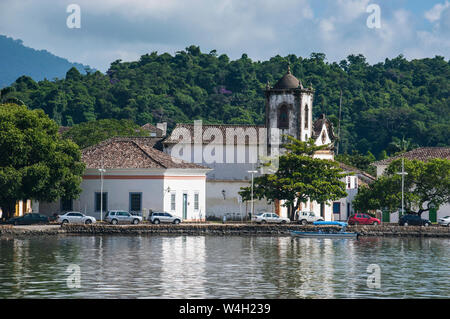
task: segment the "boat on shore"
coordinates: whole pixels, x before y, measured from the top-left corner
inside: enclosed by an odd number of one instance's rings
[[[344,222],[330,221],[331,222],[323,221],[318,221],[313,223],[315,225],[320,226],[318,225],[327,226],[339,226],[342,228],[339,230],[323,230],[319,229],[318,231],[291,231],[291,236],[297,237],[320,238],[352,238],[357,239],[360,233],[354,232],[347,232],[345,231],[348,224]]]

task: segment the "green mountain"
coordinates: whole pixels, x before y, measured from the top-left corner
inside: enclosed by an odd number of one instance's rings
[[[85,66],[77,63],[72,63],[65,59],[56,56],[44,50],[37,50],[24,46],[22,40],[15,40],[6,36],[0,35],[0,88],[4,87],[9,85],[22,75],[27,75],[37,81],[45,79],[63,78],[65,74],[71,67],[75,67],[84,73]]]
[[[75,68],[69,69],[65,79],[36,82],[27,77],[20,78],[8,88],[2,90],[2,99],[19,99],[31,108],[41,108],[60,124],[70,126],[77,123],[99,119],[129,119],[139,124],[167,121],[170,129],[178,122],[190,122],[196,119],[202,119],[207,123],[264,124],[265,103],[264,89],[268,81],[272,85],[284,75],[289,64],[293,74],[306,86],[312,85],[315,89],[314,106],[314,118],[325,112],[337,127],[338,121],[340,93],[342,89],[341,139],[340,152],[349,153],[355,150],[364,155],[369,151],[377,157],[396,152],[405,147],[430,146],[448,146],[450,142],[450,109],[449,96],[450,62],[439,56],[408,61],[402,56],[370,66],[363,55],[352,55],[340,62],[327,63],[324,53],[313,53],[308,59],[291,54],[285,57],[276,56],[267,61],[253,61],[244,53],[240,59],[230,60],[228,56],[216,52],[202,53],[198,46],[191,46],[173,55],[153,53],[141,56],[139,61],[130,62],[114,61],[106,73],[93,72],[83,75]]]

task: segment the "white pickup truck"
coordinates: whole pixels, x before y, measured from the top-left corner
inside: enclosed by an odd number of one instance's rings
[[[312,223],[316,221],[321,221],[325,220],[321,217],[320,216],[316,216],[314,212],[306,211],[302,211],[298,213],[298,215],[297,222],[303,225],[305,225],[309,223]]]

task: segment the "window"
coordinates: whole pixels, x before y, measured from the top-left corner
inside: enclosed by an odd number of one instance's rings
[[[171,209],[173,212],[176,208],[176,193],[172,193],[171,196]]]
[[[103,211],[107,211],[107,206],[108,208],[107,201],[107,192],[103,192],[103,198],[101,202],[100,196],[101,193],[100,192],[96,192],[95,195],[95,210],[96,212],[100,212],[101,208],[102,208]],[[101,207],[101,203],[102,201],[103,206],[104,207]]]
[[[197,211],[199,210],[199,193],[195,193],[194,196],[194,210]]]
[[[287,105],[283,105],[279,108],[278,127],[278,128],[282,129],[286,129],[289,128],[289,124],[288,109]]]
[[[73,210],[73,203],[72,199],[61,199],[61,211],[64,212],[70,211]]]
[[[141,209],[142,199],[142,193],[130,193],[129,197],[130,203],[130,211],[133,212],[140,212],[142,208]]]
[[[308,129],[309,117],[309,108],[307,104],[305,106],[305,114],[304,118],[305,118],[304,128],[307,129]]]

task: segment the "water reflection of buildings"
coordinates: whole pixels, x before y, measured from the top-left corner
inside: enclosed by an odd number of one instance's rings
[[[351,297],[356,288],[357,279],[356,272],[356,259],[353,242],[346,240],[318,239],[310,238],[289,238],[282,237],[274,239],[264,247],[264,245],[259,248],[260,254],[259,258],[262,262],[263,278],[274,285],[279,294],[271,297],[280,298],[290,298],[294,297],[305,298],[339,298]],[[276,253],[269,254],[270,246],[276,245]]]
[[[205,276],[205,236],[194,237],[188,236],[181,236],[179,237],[170,237],[162,239],[160,284],[162,292],[161,297],[170,298],[208,298],[205,288],[206,279]]]

